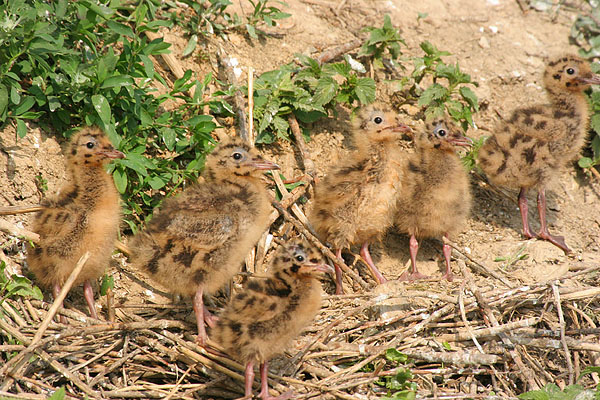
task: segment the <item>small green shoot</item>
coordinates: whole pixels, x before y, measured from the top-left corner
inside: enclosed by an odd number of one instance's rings
[[[38,189],[42,194],[46,192],[47,192],[48,188],[47,183],[48,185],[48,181],[40,174],[36,175],[35,178],[35,182]]]
[[[64,387],[61,387],[53,393],[51,397],[48,398],[48,400],[63,400],[66,396],[66,392]]]
[[[508,256],[502,256],[494,258],[494,262],[501,262],[505,263],[500,267],[505,270],[519,261],[527,259],[529,257],[527,253],[524,252],[527,246],[523,245],[517,249],[514,253]]]
[[[13,274],[9,277],[6,273],[6,266],[5,262],[0,262],[0,303],[6,299],[15,296],[37,299],[38,300],[43,300],[43,295],[40,289],[36,286],[26,277]]]
[[[477,139],[473,140],[473,144],[465,156],[461,160],[466,170],[470,171],[474,169],[478,169],[477,163],[478,155],[480,149],[488,138],[490,136],[482,136]]]
[[[397,29],[392,26],[391,19],[387,13],[384,17],[384,25],[380,28],[368,27],[363,30],[370,33],[369,37],[363,44],[358,55],[360,57],[367,57],[372,59],[381,63],[383,58],[388,58],[393,66],[395,61],[402,54],[400,44],[406,46],[406,43],[400,35]]]
[[[114,289],[114,277],[105,273],[102,279],[102,281],[100,287],[100,294],[101,296],[105,296],[107,295],[109,288],[110,290]]]
[[[552,383],[548,383],[540,390],[529,391],[518,396],[519,399],[524,400],[564,400],[587,399],[594,400],[598,398],[600,394],[600,392],[588,390],[577,384],[566,386],[562,392],[557,385]]]
[[[409,361],[408,356],[393,348],[386,350],[385,357],[387,361],[393,363],[396,369],[396,374],[391,376],[384,376],[374,383],[388,389],[388,395],[378,398],[381,400],[414,400],[416,397],[417,384],[409,381],[413,378],[413,376],[409,369],[401,367],[398,364],[405,364]]]

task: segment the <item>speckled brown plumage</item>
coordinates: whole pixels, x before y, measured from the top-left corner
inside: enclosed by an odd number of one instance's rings
[[[541,230],[537,236],[550,241],[566,252],[570,251],[562,237],[550,235],[547,229],[546,221],[545,186],[549,180],[578,155],[585,141],[589,122],[589,107],[583,92],[592,84],[600,84],[600,76],[592,74],[590,67],[586,61],[576,56],[566,55],[554,59],[547,64],[543,78],[551,103],[544,105],[534,105],[516,109],[508,121],[503,121],[497,126],[495,134],[480,149],[478,163],[493,183],[521,189],[519,196],[519,201],[525,236],[534,237],[527,221],[527,206],[526,191],[530,188],[538,188],[538,211],[540,215]]]
[[[268,394],[267,373],[267,363],[270,358],[282,352],[289,344],[314,318],[321,306],[322,289],[318,279],[322,273],[334,273],[333,269],[329,266],[321,263],[321,256],[304,241],[297,239],[279,249],[270,267],[266,278],[251,278],[242,292],[236,295],[228,306],[222,313],[213,333],[214,339],[226,349],[227,353],[246,365],[246,396],[252,396],[253,368],[254,363],[261,363],[262,390],[260,396],[264,399],[272,399]]]
[[[99,128],[84,128],[72,138],[66,152],[67,182],[56,196],[45,200],[42,204],[45,208],[34,217],[32,230],[40,235],[41,240],[38,246],[28,249],[28,266],[43,286],[52,287],[56,296],[72,271],[79,259],[86,251],[90,251],[90,257],[74,284],[84,283],[84,293],[92,316],[96,318],[91,282],[101,276],[107,268],[117,235],[120,222],[121,211],[119,203],[119,195],[114,185],[112,176],[106,173],[104,167],[112,158],[124,158],[123,154],[115,150],[106,135]]]
[[[322,239],[334,247],[341,259],[341,250],[355,243],[362,243],[361,255],[380,284],[386,280],[372,262],[368,249],[369,242],[376,240],[391,226],[396,205],[395,199],[396,193],[400,189],[401,173],[400,168],[403,152],[398,140],[403,132],[410,131],[407,126],[397,121],[397,116],[381,104],[375,104],[362,108],[354,121],[353,137],[356,148],[345,160],[331,169],[322,183],[317,184],[313,210],[310,216],[310,221]],[[336,264],[336,293],[342,293],[341,271]]]
[[[131,245],[133,263],[171,291],[175,293],[194,297],[194,305],[198,327],[198,341],[203,344],[206,340],[204,321],[212,325],[212,320],[202,304],[203,293],[213,293],[227,283],[239,269],[244,258],[267,228],[271,207],[266,188],[261,179],[264,170],[279,168],[276,164],[263,160],[257,151],[238,139],[223,139],[207,157],[204,173],[205,182],[192,185],[177,196],[166,200],[158,213],[143,231],[135,237]]]
[[[394,221],[397,230],[410,235],[410,249],[412,270],[402,275],[400,279],[411,280],[426,277],[417,271],[416,258],[419,239],[453,234],[460,230],[470,212],[471,198],[468,176],[455,150],[455,146],[470,145],[470,140],[462,135],[459,127],[449,120],[437,119],[426,124],[426,129],[415,137],[415,153],[408,157],[403,168],[402,190],[398,192],[397,212]],[[451,248],[444,243],[443,249],[446,265],[445,278],[452,280],[450,261]]]

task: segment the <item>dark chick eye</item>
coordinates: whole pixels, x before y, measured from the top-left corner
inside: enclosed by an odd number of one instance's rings
[[[299,262],[303,262],[305,260],[304,256],[300,255],[296,255],[298,256],[295,256],[295,259]]]
[[[90,149],[94,148],[95,144],[96,143],[89,141],[91,142],[87,142],[86,146],[89,150]]]
[[[440,129],[437,131],[437,135],[441,137],[445,137],[446,135],[446,131],[444,129]]]
[[[576,72],[575,71],[573,68],[569,68],[566,70],[567,74],[572,75]]]
[[[232,158],[235,160],[239,160],[243,157],[241,153],[237,152],[236,152],[232,154]]]
[[[380,117],[375,117],[373,121],[377,124],[381,124],[383,121],[384,120]]]

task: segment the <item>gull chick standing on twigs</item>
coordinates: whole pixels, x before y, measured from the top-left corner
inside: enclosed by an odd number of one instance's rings
[[[104,132],[95,127],[87,127],[75,134],[70,141],[66,154],[67,182],[56,196],[42,202],[43,209],[34,217],[33,231],[40,235],[40,241],[37,246],[28,249],[28,266],[43,286],[52,287],[55,298],[78,261],[87,250],[91,253],[89,258],[74,284],[84,284],[84,294],[91,316],[97,320],[92,283],[103,274],[109,264],[120,224],[121,212],[118,193],[115,187],[112,176],[105,171],[106,164],[113,158],[124,158],[124,154],[114,149]]]
[[[225,348],[226,352],[245,364],[245,396],[251,398],[255,363],[260,363],[261,385],[260,397],[264,400],[286,399],[291,397],[289,392],[279,397],[269,396],[267,379],[268,369],[268,360],[277,354],[282,353],[292,340],[307,326],[311,323],[321,307],[322,290],[319,279],[323,273],[334,274],[334,270],[329,265],[321,263],[320,255],[304,241],[296,239],[279,249],[268,271],[268,276],[263,278],[257,277],[251,278],[242,292],[236,295],[228,306],[222,313],[214,331],[214,340]]]
[[[207,338],[204,322],[213,327],[215,320],[203,304],[203,294],[213,293],[229,282],[238,271],[244,258],[267,229],[271,207],[267,189],[261,179],[265,170],[280,169],[276,164],[264,160],[257,151],[239,139],[224,137],[207,158],[203,174],[204,182],[194,184],[179,195],[166,200],[157,215],[151,220],[146,229],[134,237],[131,247],[133,264],[149,274],[154,279],[174,293],[192,297],[198,330],[198,342],[203,346]]]
[[[551,235],[548,230],[546,218],[546,204],[545,189],[548,182],[555,176],[570,162],[579,155],[588,131],[590,109],[583,92],[593,84],[600,84],[600,76],[593,74],[587,61],[572,55],[563,55],[548,62],[543,77],[544,84],[550,100],[550,104],[531,105],[516,109],[509,120],[499,122],[494,135],[488,139],[479,152],[478,164],[486,174],[492,183],[520,189],[518,200],[523,225],[524,235],[528,238],[536,237],[549,241],[567,253],[571,251],[562,236]],[[528,208],[526,194],[529,188],[537,188],[537,204],[541,227],[537,235],[532,232],[528,222]]]
[[[413,280],[427,277],[417,271],[416,258],[419,246],[417,239],[434,237],[443,235],[447,237],[459,231],[469,214],[471,206],[471,197],[468,176],[455,150],[456,146],[471,146],[471,140],[462,135],[458,126],[449,120],[436,119],[426,123],[426,129],[415,136],[415,152],[406,161],[403,170],[402,190],[398,192],[398,203],[394,223],[397,230],[410,235],[410,247],[411,271],[401,275],[400,280]],[[451,247],[445,243],[443,247],[446,269],[444,277],[448,280],[453,279],[450,263]]]
[[[379,239],[392,223],[396,208],[396,192],[400,190],[401,174],[400,166],[403,158],[403,151],[398,141],[403,132],[410,132],[410,127],[397,121],[397,116],[382,104],[377,103],[361,108],[353,123],[353,138],[356,148],[348,157],[330,170],[322,183],[316,186],[314,205],[310,220],[322,240],[331,244],[336,251],[337,258],[341,259],[341,250],[357,243],[362,244],[360,254],[378,283],[383,283],[387,281],[376,267],[369,253],[369,243]],[[336,276],[336,294],[343,294],[341,268],[335,264]]]

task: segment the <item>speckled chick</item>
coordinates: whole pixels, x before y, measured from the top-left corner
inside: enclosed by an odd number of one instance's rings
[[[271,206],[266,187],[261,178],[265,170],[280,169],[276,164],[266,161],[252,148],[239,139],[226,138],[221,141],[207,157],[204,173],[204,182],[194,184],[179,195],[166,200],[158,213],[141,233],[135,236],[131,245],[132,263],[174,293],[193,297],[198,329],[198,343],[205,345],[207,338],[204,322],[214,325],[213,317],[203,305],[203,294],[216,292],[239,271],[242,261],[267,228]]]
[[[52,287],[55,298],[80,258],[87,250],[91,255],[73,285],[84,283],[84,295],[92,317],[98,318],[95,310],[93,289],[91,283],[102,275],[108,266],[120,224],[121,212],[118,193],[115,187],[112,176],[105,171],[105,166],[111,159],[124,157],[123,153],[115,150],[105,133],[95,127],[86,127],[73,136],[66,151],[67,182],[54,197],[45,200],[42,204],[45,208],[34,217],[32,230],[40,235],[40,243],[35,247],[29,248],[27,260],[30,269],[43,286]]]
[[[396,193],[400,188],[403,151],[398,140],[403,132],[409,132],[410,128],[397,120],[397,116],[381,104],[377,103],[361,109],[353,122],[353,137],[356,148],[348,157],[330,170],[322,183],[317,186],[310,221],[322,239],[334,247],[338,258],[341,259],[341,250],[357,243],[362,243],[360,253],[378,283],[384,283],[386,280],[373,263],[368,248],[370,242],[377,240],[391,226],[396,208]],[[340,267],[336,264],[336,294],[343,293]]]
[[[266,278],[251,278],[244,290],[235,296],[229,305],[222,313],[213,333],[214,339],[226,349],[227,353],[246,365],[246,376],[245,394],[249,399],[252,395],[252,385],[254,378],[254,363],[260,363],[261,383],[260,397],[264,400],[277,398],[269,396],[267,376],[269,359],[282,352],[290,343],[314,318],[321,306],[322,288],[318,280],[323,273],[329,273],[333,275],[334,271],[329,265],[322,264],[320,255],[300,239],[296,239],[279,249],[270,267]],[[289,398],[285,395],[278,398]]]
[[[551,102],[550,104],[529,106],[516,109],[509,120],[500,122],[495,133],[480,149],[478,163],[491,181],[496,184],[520,189],[518,200],[523,224],[524,235],[529,238],[535,237],[528,223],[527,216],[528,207],[526,193],[530,187],[538,190],[537,202],[541,228],[537,237],[549,241],[567,252],[571,252],[562,237],[551,235],[548,231],[546,220],[546,207],[545,188],[548,181],[578,155],[585,141],[589,123],[589,107],[583,92],[593,84],[600,84],[600,76],[593,74],[587,62],[577,56],[565,55],[552,60],[548,63],[543,76],[543,81]]]
[[[415,153],[408,158],[404,167],[402,190],[398,192],[397,212],[393,222],[397,230],[410,235],[411,271],[401,275],[400,280],[413,280],[427,277],[417,271],[416,258],[419,246],[418,239],[434,237],[443,235],[447,237],[459,231],[470,213],[471,197],[468,176],[456,152],[456,146],[470,146],[471,140],[462,135],[460,128],[449,120],[437,119],[426,123],[426,129],[415,136]],[[451,247],[444,243],[443,250],[446,267],[445,279],[452,280],[453,276],[450,265]]]

